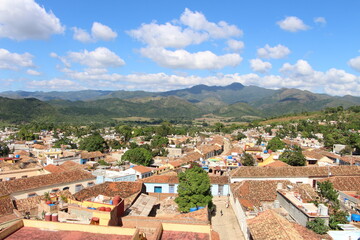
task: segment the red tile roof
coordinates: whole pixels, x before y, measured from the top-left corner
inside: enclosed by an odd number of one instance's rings
[[[289,166],[288,164],[284,162],[279,160],[276,160],[273,162],[263,166],[264,167],[280,167]]]
[[[327,167],[315,166],[297,167],[288,166],[284,167],[271,168],[261,167],[240,167],[231,171],[229,176],[232,178],[251,178],[258,177],[256,178],[269,177],[327,177],[330,171],[332,176],[360,176],[360,166],[335,166]]]
[[[50,164],[46,166],[43,168],[47,171],[51,173],[59,173],[64,171],[60,166],[52,165],[54,164]]]
[[[132,168],[133,169],[138,172],[143,173],[147,173],[152,171],[152,169],[141,165],[139,165]]]
[[[267,211],[260,213],[257,217],[246,220],[253,240],[315,240],[321,240],[324,236],[319,235],[308,229],[295,223],[292,223],[287,220],[274,211],[272,210],[267,210]]]
[[[220,184],[222,185],[229,184],[229,177],[227,176],[217,176],[212,175],[208,176],[210,177],[210,183],[213,184]]]
[[[0,216],[5,215],[11,214],[13,213],[13,209],[15,208],[13,204],[10,196],[3,196],[5,197],[0,197]]]
[[[318,182],[330,181],[333,185],[334,188],[339,191],[355,191],[360,192],[360,176],[348,176],[338,177],[334,176],[336,177],[325,178],[317,181],[320,181]]]
[[[178,179],[177,175],[155,175],[141,180],[142,182],[147,183],[166,183],[175,184],[179,183],[179,179]]]
[[[5,189],[9,194],[12,193],[34,189],[42,187],[68,183],[86,180],[95,179],[95,176],[88,172],[79,170],[75,170],[77,171],[72,171],[56,173],[42,175],[25,178],[17,179],[10,181],[0,182],[0,189]]]
[[[106,196],[113,197],[117,195],[118,195],[122,198],[127,198],[137,193],[143,192],[144,188],[143,183],[139,182],[106,182],[101,184],[86,188],[78,192],[73,195],[77,200],[82,201],[92,197],[95,197],[101,194]]]
[[[93,158],[104,157],[105,155],[99,151],[91,152],[84,151],[82,152],[81,153],[81,159],[89,159]]]

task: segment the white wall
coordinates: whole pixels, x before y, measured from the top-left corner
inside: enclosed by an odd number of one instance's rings
[[[260,180],[264,181],[269,180],[287,180],[295,184],[298,182],[299,182],[306,184],[310,184],[312,187],[313,180],[308,177],[279,177],[273,178],[269,177],[263,178],[258,178],[254,177],[250,178],[233,177],[235,178],[231,178],[231,183],[237,182],[241,182],[247,180]]]

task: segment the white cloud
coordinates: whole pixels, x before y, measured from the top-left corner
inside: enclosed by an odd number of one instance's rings
[[[314,18],[314,23],[322,25],[325,25],[327,22],[325,18],[323,17],[318,17]]]
[[[97,68],[118,67],[123,66],[125,63],[123,59],[122,59],[113,52],[108,49],[104,47],[99,47],[92,51],[85,50],[81,52],[69,52],[67,56],[65,57],[64,57],[67,61],[79,63],[79,64],[93,68]]]
[[[360,72],[360,56],[353,58],[348,61],[348,65],[354,69],[355,70]]]
[[[25,72],[30,75],[37,76],[41,75],[41,73],[37,71],[32,69],[29,69]]]
[[[56,79],[49,80],[33,81],[27,82],[27,86],[30,88],[43,89],[60,90],[64,91],[64,90],[68,91],[69,90],[77,90],[86,89],[78,83],[74,81],[62,79],[54,78]]]
[[[227,66],[235,66],[241,63],[242,57],[238,54],[227,54],[219,56],[214,54],[210,51],[207,51],[192,53],[182,49],[173,51],[167,50],[163,48],[147,47],[149,48],[143,48],[140,50],[142,55],[151,59],[161,66],[172,68],[191,69],[219,69],[223,68]]]
[[[290,75],[294,76],[295,73],[295,76],[304,76],[313,74],[314,71],[308,62],[304,60],[301,59],[297,61],[296,64],[292,65],[288,63],[283,64],[282,69],[281,67],[280,72],[285,73],[290,73]]]
[[[251,69],[256,72],[265,73],[267,73],[272,67],[271,63],[262,61],[261,59],[251,59],[250,62]]]
[[[76,40],[84,43],[95,42],[102,40],[103,41],[109,41],[113,40],[117,37],[117,33],[114,31],[109,27],[98,22],[94,22],[92,26],[91,33],[90,35],[86,30],[80,28],[74,27],[72,29],[74,32],[73,38]]]
[[[22,67],[33,67],[35,66],[32,60],[33,56],[29,53],[17,54],[19,53],[12,53],[5,49],[0,48],[0,69],[17,70]]]
[[[73,38],[78,41],[85,43],[92,42],[94,41],[90,34],[85,30],[80,28],[74,27],[72,29],[74,32]]]
[[[47,13],[44,8],[39,6],[34,0],[1,0],[0,7],[0,38],[9,38],[15,40],[40,39],[45,39],[49,38],[53,34],[59,34],[64,33],[65,27],[61,25],[60,21],[51,11]]]
[[[302,30],[308,30],[309,28],[309,26],[305,25],[302,20],[297,17],[293,16],[289,16],[291,17],[287,17],[283,20],[277,22],[277,23],[280,27],[282,29],[286,31],[295,32]]]
[[[244,48],[244,42],[232,39],[231,39],[227,41],[227,43],[229,50],[236,52],[238,52],[242,49]]]
[[[290,54],[291,51],[287,47],[280,44],[276,45],[278,46],[270,47],[267,43],[264,48],[259,48],[257,51],[258,56],[261,58],[265,58],[270,59],[270,58],[277,59],[285,58],[286,56]]]
[[[181,16],[180,19],[181,23],[188,26],[193,29],[199,31],[204,31],[208,32],[211,37],[214,38],[227,38],[237,36],[242,36],[243,32],[238,27],[234,25],[230,25],[224,21],[221,21],[217,23],[209,22],[203,14],[199,12],[193,12],[190,10],[186,8],[184,12]]]
[[[109,27],[98,22],[94,22],[91,31],[92,31],[92,35],[95,39],[99,40],[108,41],[114,40],[117,36],[117,33],[115,32]]]
[[[188,46],[192,44],[198,44],[203,42],[209,38],[208,34],[204,33],[199,33],[187,28],[183,29],[179,26],[174,25],[170,23],[162,24],[153,23],[147,24],[142,24],[140,28],[134,30],[128,31],[128,34],[138,40],[146,44],[151,46],[162,47],[167,47],[182,48]]]

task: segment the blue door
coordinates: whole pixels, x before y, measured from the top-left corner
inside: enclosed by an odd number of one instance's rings
[[[155,187],[154,188],[154,192],[157,193],[162,193],[162,187],[157,186]]]

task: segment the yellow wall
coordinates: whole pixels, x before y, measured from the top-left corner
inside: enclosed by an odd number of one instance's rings
[[[83,207],[91,207],[95,208],[104,207],[110,207],[112,209],[116,206],[108,204],[92,202],[88,201],[84,201],[82,202],[74,200],[68,199],[68,202],[69,204],[73,203],[71,204],[76,204]]]
[[[211,232],[211,230],[210,225],[203,225],[185,224],[178,224],[166,223],[162,223],[163,230],[166,231],[175,231],[188,232],[205,233],[210,234]]]
[[[47,229],[52,230],[73,231],[77,231],[93,233],[104,234],[115,234],[122,235],[133,236],[136,230],[135,228],[112,227],[107,226],[91,225],[79,224],[67,223],[53,222],[43,221],[31,220],[23,219],[24,225],[26,227],[31,227]]]

